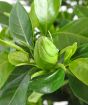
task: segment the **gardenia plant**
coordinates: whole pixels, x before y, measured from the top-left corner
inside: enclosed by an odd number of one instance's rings
[[[54,92],[60,88],[61,88],[67,84],[69,84],[70,87],[75,96],[83,102],[88,104],[88,45],[86,37],[86,35],[82,34],[81,29],[85,31],[87,31],[82,28],[87,28],[88,26],[84,25],[83,22],[87,21],[88,22],[87,18],[80,19],[76,21],[74,21],[66,25],[58,31],[54,29],[53,24],[57,16],[58,10],[59,9],[61,4],[61,0],[34,0],[31,10],[30,15],[26,12],[23,6],[18,1],[13,7],[13,8],[8,4],[10,10],[9,13],[11,11],[9,19],[9,27],[8,25],[9,32],[9,36],[5,35],[6,29],[4,30],[4,34],[0,39],[0,44],[1,48],[0,55],[0,105],[32,105],[32,103],[37,103],[41,97],[45,94],[53,93]],[[36,22],[37,24],[35,25],[33,19],[32,12],[34,13]],[[35,27],[39,28],[39,33],[35,32]],[[77,27],[81,27],[81,26],[84,27],[79,29],[81,30],[76,29]],[[85,36],[83,36],[79,35],[79,31],[81,32],[80,33]],[[54,33],[51,31],[54,30]],[[1,3],[4,4],[4,2]]]

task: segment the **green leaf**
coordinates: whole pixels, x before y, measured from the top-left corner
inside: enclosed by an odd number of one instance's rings
[[[86,27],[88,24],[87,20],[88,22],[88,18],[81,18],[81,19],[74,21],[65,26],[60,30],[61,32],[65,31],[70,32],[77,34],[82,35],[86,37],[88,37],[87,32],[88,34],[87,29],[87,27]],[[73,29],[74,29],[74,30],[73,31]]]
[[[61,1],[63,0],[34,0],[35,12],[40,23],[45,34],[46,32],[47,34],[47,31],[52,24],[55,20],[57,16],[59,8],[61,4]]]
[[[73,57],[72,56],[72,61],[73,59],[82,58],[88,58],[88,43],[87,43],[80,45],[77,50]]]
[[[7,41],[0,39],[0,45],[3,46],[14,48],[17,50],[19,50],[23,52],[25,51],[20,47],[15,44],[11,41]]]
[[[8,15],[10,12],[12,8],[12,7],[9,3],[1,1],[0,2],[0,23],[6,25],[10,24],[9,23],[9,19]]]
[[[28,73],[23,79],[19,86],[15,92],[13,96],[8,105],[17,105],[15,104],[20,105],[26,105],[27,91],[28,91],[29,81],[30,79]]]
[[[75,96],[77,97],[84,102],[88,103],[88,86],[87,86],[80,81],[78,79],[71,75],[69,75],[69,84]]]
[[[8,60],[8,54],[6,53],[0,53],[0,88],[4,85],[10,75],[14,69],[14,66],[11,65]]]
[[[31,92],[33,93],[28,97],[28,102],[31,103],[37,103],[42,96],[43,94],[35,92]]]
[[[55,91],[60,88],[63,84],[64,80],[64,70],[60,68],[59,67],[56,71],[50,74],[44,76],[38,77],[35,78],[30,81],[30,89],[31,89],[38,92],[46,94],[51,93]]]
[[[25,52],[17,51],[13,51],[15,52],[10,52],[8,56],[8,59],[11,64],[16,66],[27,65],[29,62],[29,54]]]
[[[39,27],[39,22],[35,12],[34,5],[34,1],[31,5],[31,10],[29,15],[31,20],[33,29],[36,27]]]
[[[54,42],[56,46],[60,49],[61,49],[74,43],[75,42],[77,42],[78,46],[81,44],[88,42],[88,26],[87,28],[88,24],[88,18],[80,18],[79,20],[75,21],[72,22],[66,25],[57,32],[52,34],[53,36]]]
[[[27,95],[28,88],[29,84],[30,78],[29,74],[23,75],[24,74],[20,74],[20,75],[9,83],[7,83],[7,84],[0,92],[0,105],[26,105]]]
[[[10,24],[9,23],[9,17],[7,16],[2,13],[0,13],[0,23],[6,25]]]
[[[17,41],[17,43],[24,44],[28,46],[26,47],[31,47],[31,46],[33,43],[32,37],[33,37],[32,27],[31,22],[28,15],[22,5],[18,2],[17,2],[13,8],[11,12],[9,25],[10,27],[10,31],[13,35],[15,41]]]
[[[88,17],[88,7],[82,6],[77,6],[75,9],[75,13],[80,17]]]
[[[12,7],[9,3],[1,1],[0,2],[0,12],[4,13],[2,12],[10,13],[10,12],[12,8]]]
[[[0,105],[8,105],[15,92],[19,85],[22,80],[23,77],[24,79],[24,75],[22,74],[20,74],[19,77],[18,77],[14,79],[11,78],[12,80],[5,84],[5,85],[0,91]],[[17,73],[16,75],[14,74],[13,76],[17,76]],[[12,72],[12,74],[13,74],[13,73]]]
[[[75,60],[70,63],[69,66],[70,71],[81,81],[86,85],[88,85],[88,58],[79,58]]]

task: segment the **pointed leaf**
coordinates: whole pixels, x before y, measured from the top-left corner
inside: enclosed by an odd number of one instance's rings
[[[61,4],[61,1],[63,0],[34,0],[35,12],[41,25],[44,32],[46,33],[49,28],[51,25],[55,20],[59,10],[59,8]]]
[[[28,46],[32,45],[32,35],[33,35],[32,31],[32,27],[31,22],[27,13],[23,7],[18,1],[13,8],[11,12],[9,26],[10,24],[10,32],[13,34],[14,40],[18,42],[19,43],[23,43],[27,45]]]

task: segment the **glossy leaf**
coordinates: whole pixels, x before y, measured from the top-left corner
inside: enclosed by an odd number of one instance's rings
[[[8,59],[11,64],[15,66],[17,66],[26,65],[29,61],[29,57],[28,53],[19,51],[13,51],[15,52],[10,52],[8,55]]]
[[[49,28],[51,25],[55,20],[58,13],[59,8],[61,4],[61,1],[63,0],[34,0],[35,12],[40,23],[44,32],[46,33]]]
[[[8,54],[6,53],[0,53],[0,88],[4,85],[10,75],[14,69],[14,66],[11,65],[8,60]]]
[[[69,64],[69,68],[72,73],[81,81],[86,85],[88,86],[88,58],[81,58],[77,59],[73,61]]]
[[[61,49],[74,43],[75,42],[77,42],[78,46],[81,44],[88,42],[88,26],[87,28],[88,24],[88,18],[79,18],[81,19],[72,22],[66,25],[57,32],[53,34],[52,34],[54,38],[53,37],[55,45],[60,49]]]
[[[32,32],[32,27],[31,22],[27,13],[23,7],[18,1],[13,8],[11,12],[9,25],[10,27],[10,31],[12,34],[14,38],[14,40],[18,42],[18,43],[25,44],[26,44],[29,48],[31,44],[32,46],[32,40],[33,42],[32,37],[33,33]]]
[[[58,69],[54,72],[53,73],[48,75],[35,78],[30,81],[30,89],[31,89],[38,92],[46,94],[51,93],[55,91],[60,88],[63,84],[64,80],[64,70],[60,68]]]
[[[69,84],[75,96],[78,97],[78,98],[86,103],[88,103],[88,86],[84,84],[75,77],[71,75],[69,75]]]

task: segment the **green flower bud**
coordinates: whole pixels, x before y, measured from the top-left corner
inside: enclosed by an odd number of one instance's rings
[[[58,50],[52,42],[53,41],[50,41],[47,37],[43,36],[39,38],[36,42],[34,50],[34,59],[38,67],[40,67],[42,69],[49,69],[53,67],[57,62],[58,58]]]

